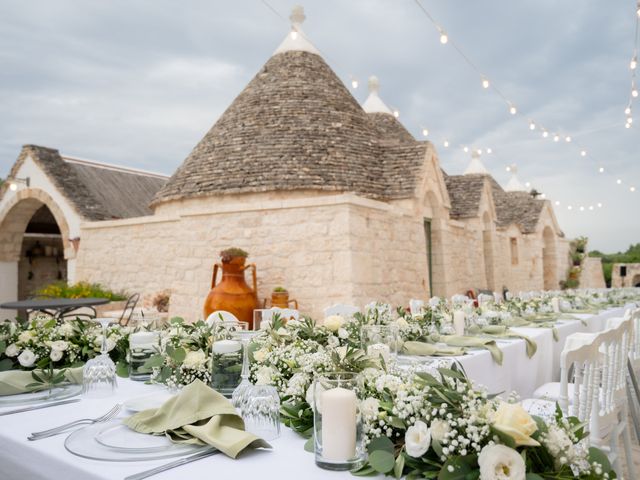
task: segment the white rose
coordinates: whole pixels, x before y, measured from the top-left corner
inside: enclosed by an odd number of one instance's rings
[[[501,402],[493,417],[493,427],[498,430],[510,436],[515,442],[516,446],[540,446],[539,442],[530,437],[537,429],[537,425],[533,419],[525,409],[519,404],[513,404]]]
[[[443,420],[438,419],[434,419],[431,423],[430,428],[431,435],[433,439],[440,443],[445,439],[446,435],[450,430],[449,423]]]
[[[56,341],[50,342],[50,347],[54,350],[65,351],[68,347],[68,343],[65,341],[60,340]]]
[[[58,332],[62,335],[66,337],[72,336],[74,333],[74,328],[72,324],[68,322],[65,322],[59,327]]]
[[[30,350],[26,349],[28,350],[24,350],[18,357],[18,360],[21,366],[26,367],[32,367],[35,362],[37,358],[35,354]]]
[[[184,368],[197,369],[206,363],[206,354],[201,350],[196,351],[188,351],[183,362]]]
[[[338,315],[332,315],[324,318],[323,324],[327,329],[331,331],[336,332],[340,329],[345,322],[345,320],[342,316]]]
[[[268,385],[272,383],[272,377],[275,371],[271,367],[263,366],[256,372],[256,385]]]
[[[13,343],[6,348],[5,353],[8,357],[13,357],[17,356],[20,350],[20,348],[14,343]]]
[[[524,460],[517,451],[504,445],[495,444],[485,446],[482,450],[478,458],[478,462],[480,469],[480,480],[525,480],[526,474],[526,468]]]
[[[266,349],[262,348],[260,349],[255,351],[253,354],[255,361],[262,363],[266,359],[268,351]]]
[[[405,447],[408,455],[415,458],[419,458],[427,452],[430,446],[431,440],[431,434],[426,424],[419,420],[413,425],[408,428],[405,434]]]
[[[372,397],[368,397],[362,402],[361,407],[361,411],[364,416],[370,418],[377,418],[379,410],[380,403],[378,399]]]
[[[280,327],[277,331],[276,333],[281,336],[287,336],[288,334],[288,332],[286,328],[284,327]]]
[[[410,326],[409,325],[405,318],[401,317],[400,317],[395,320],[395,324],[399,330],[402,330]]]
[[[116,344],[115,340],[109,337],[108,336],[106,341],[107,347],[107,353],[115,348]],[[98,350],[100,350],[101,349],[103,336],[102,335],[98,335],[95,340],[94,343]]]
[[[56,349],[52,349],[50,353],[50,359],[54,362],[56,362],[60,360],[63,356],[63,351],[61,350]]]
[[[347,339],[349,336],[349,334],[347,330],[343,328],[339,328],[338,331],[338,336],[342,339]]]
[[[33,336],[33,334],[31,330],[26,330],[22,332],[21,332],[18,337],[19,342],[24,343],[28,342]]]

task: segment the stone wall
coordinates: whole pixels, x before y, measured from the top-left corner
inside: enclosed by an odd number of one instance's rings
[[[629,264],[613,264],[612,271],[612,288],[637,286],[640,282],[640,263],[633,263]],[[626,266],[626,276],[621,278],[620,271],[620,266]]]
[[[582,271],[580,277],[580,288],[604,288],[606,287],[601,258],[593,257],[585,257],[582,262]]]

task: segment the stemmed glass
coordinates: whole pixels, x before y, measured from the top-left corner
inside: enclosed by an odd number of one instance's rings
[[[102,326],[102,335],[101,354],[89,360],[83,368],[83,394],[88,397],[95,398],[99,398],[106,397],[112,394],[117,387],[116,366],[109,356],[107,344],[108,324],[114,320],[110,318],[100,318],[96,319]]]
[[[250,375],[250,372],[248,356],[248,349],[250,340],[259,332],[247,330],[233,331],[232,338],[240,340],[242,344],[243,352],[241,379],[242,379],[240,383],[233,392],[232,397],[232,404],[239,412],[242,417],[244,417],[246,408],[249,398],[249,393],[251,390],[252,385],[249,379]]]

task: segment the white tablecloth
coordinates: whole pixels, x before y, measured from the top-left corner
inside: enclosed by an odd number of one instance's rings
[[[102,415],[115,404],[162,388],[120,378],[116,395],[108,399],[98,400],[83,399],[78,403],[0,417],[0,480],[42,480],[46,479],[83,480],[122,479],[129,475],[170,462],[170,459],[147,462],[114,463],[84,459],[69,453],[64,446],[65,434],[34,442],[26,440],[29,433],[50,428],[83,417],[96,417]],[[597,315],[583,315],[587,327],[578,320],[566,320],[557,326],[560,337],[558,343],[553,340],[551,330],[543,328],[522,328],[517,330],[537,341],[538,352],[532,359],[527,358],[524,340],[500,341],[504,356],[503,366],[496,365],[488,351],[478,351],[458,358],[472,380],[487,386],[490,392],[508,392],[515,390],[524,398],[530,395],[540,384],[557,379],[559,372],[559,358],[566,336],[577,331],[598,331],[604,328],[607,318],[622,316],[624,308],[608,310]],[[158,480],[178,479],[201,480],[214,478],[225,479],[269,478],[314,480],[336,478],[355,478],[347,472],[329,472],[315,467],[313,454],[303,451],[304,440],[283,426],[281,438],[272,442],[273,450],[250,452],[237,461],[220,454],[151,477]]]

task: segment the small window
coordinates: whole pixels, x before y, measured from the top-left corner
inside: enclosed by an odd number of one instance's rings
[[[517,265],[518,263],[518,247],[517,238],[512,237],[510,240],[511,262],[512,265]]]

